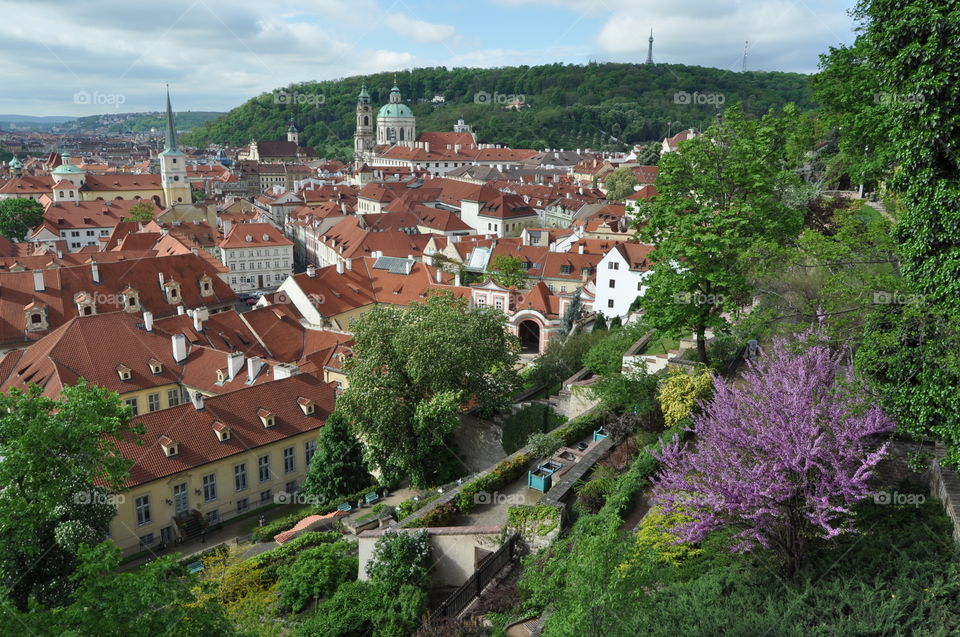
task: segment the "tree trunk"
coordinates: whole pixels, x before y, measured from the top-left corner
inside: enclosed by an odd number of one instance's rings
[[[709,365],[709,360],[706,349],[705,336],[705,326],[699,325],[695,328],[698,357],[701,363],[705,365]]]

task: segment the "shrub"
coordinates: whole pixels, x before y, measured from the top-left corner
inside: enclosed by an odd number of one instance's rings
[[[701,549],[685,543],[678,543],[678,537],[673,530],[677,527],[690,522],[690,518],[680,513],[670,513],[666,514],[655,508],[648,512],[642,521],[636,537],[636,549],[640,551],[650,550],[654,552],[659,561],[673,565],[677,565],[689,557],[700,553]]]
[[[601,425],[602,416],[597,412],[589,412],[569,422],[551,433],[555,437],[565,446],[569,446],[574,444],[589,435]]]
[[[340,586],[333,597],[321,603],[313,616],[298,627],[296,634],[300,637],[356,637],[370,635],[381,637],[408,637],[415,629],[427,607],[427,597],[424,591],[409,584],[394,588],[373,581],[350,581]]]
[[[491,493],[503,488],[521,476],[526,470],[533,457],[527,454],[517,454],[502,461],[486,474],[475,480],[463,486],[455,499],[456,507],[460,512],[469,513],[476,505],[476,495],[481,492]]]
[[[312,514],[309,508],[296,513],[290,514],[267,522],[262,526],[256,526],[252,529],[251,538],[255,541],[259,542],[272,540],[274,536],[289,529],[306,516]]]
[[[400,503],[396,507],[398,520],[402,520],[423,507],[437,498],[439,494],[435,492],[427,496],[418,498],[418,499],[411,498]]]
[[[351,555],[352,544],[345,541],[330,544],[325,544],[306,549],[299,553],[295,562],[278,569],[279,580],[277,588],[282,604],[298,613],[312,600],[333,595],[342,583],[356,579],[358,567],[358,559],[356,555]]]
[[[418,531],[405,531],[387,530],[375,543],[372,555],[366,566],[366,573],[373,580],[395,589],[405,584],[421,585],[426,580],[431,549],[429,534],[426,530]]]
[[[671,427],[681,420],[691,417],[695,412],[698,402],[708,400],[713,392],[713,377],[709,370],[701,368],[694,374],[688,374],[681,370],[673,370],[661,388],[658,397],[666,426]]]
[[[543,458],[551,455],[561,447],[560,441],[556,438],[546,433],[537,432],[530,435],[527,442],[531,456],[535,458]]]
[[[421,517],[409,523],[407,527],[438,527],[447,526],[453,518],[458,512],[456,505],[452,502],[445,502],[435,506]]]
[[[340,533],[332,531],[320,532],[314,531],[304,533],[292,540],[276,548],[252,557],[247,561],[255,566],[265,568],[267,573],[270,577],[275,578],[277,569],[281,566],[292,562],[300,552],[307,548],[325,544],[336,543],[344,538]]]
[[[522,447],[533,433],[545,433],[551,431],[567,421],[564,417],[555,413],[550,407],[541,403],[534,403],[513,414],[504,422],[501,443],[505,452],[511,454]]]

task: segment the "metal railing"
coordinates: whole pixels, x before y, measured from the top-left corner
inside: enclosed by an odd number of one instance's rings
[[[479,597],[484,588],[496,577],[505,566],[517,558],[517,536],[514,534],[507,538],[503,545],[483,562],[478,569],[431,614],[430,621],[435,622],[444,619],[454,619],[460,615],[475,598]]]

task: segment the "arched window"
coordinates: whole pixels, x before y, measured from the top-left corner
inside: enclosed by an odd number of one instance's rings
[[[369,126],[369,116],[365,115],[363,117],[363,126]]]

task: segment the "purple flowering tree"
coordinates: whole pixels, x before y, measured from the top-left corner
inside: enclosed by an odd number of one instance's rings
[[[886,453],[886,444],[875,449],[868,437],[892,430],[894,424],[852,384],[850,369],[842,363],[844,352],[833,352],[824,344],[814,344],[797,352],[796,344],[780,340],[734,384],[715,380],[715,395],[693,422],[694,439],[682,447],[677,443],[667,446],[658,457],[662,468],[654,483],[654,498],[665,511],[683,513],[692,520],[676,529],[682,542],[698,542],[710,532],[722,528],[737,529],[735,550],[769,549],[782,557],[789,575],[797,571],[815,538],[831,538],[854,530],[850,506],[872,493],[867,483],[872,470]],[[819,338],[819,333],[807,334],[806,338]]]

